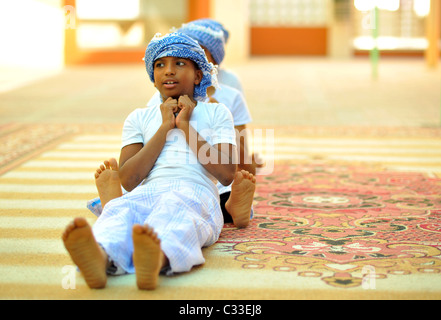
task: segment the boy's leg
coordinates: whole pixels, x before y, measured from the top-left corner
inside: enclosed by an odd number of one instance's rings
[[[236,227],[241,228],[248,226],[250,220],[251,208],[253,202],[255,189],[256,185],[255,186],[256,181],[255,177],[247,171],[241,170],[236,173],[233,183],[232,183],[230,196],[225,205],[226,209],[231,216]]]
[[[95,181],[98,192],[101,202],[102,208],[111,200],[119,197],[123,195],[121,186],[121,182],[119,177],[118,166],[116,159],[112,158],[111,159],[104,161],[104,166],[103,164],[96,170],[95,177]]]
[[[62,236],[63,242],[73,261],[77,265],[84,277],[86,282],[90,288],[104,288],[107,281],[106,271],[108,258],[103,249],[99,246],[94,237],[90,226],[84,218],[76,218],[72,223],[67,226]]]
[[[238,228],[242,228],[248,226],[250,218],[251,206],[253,202],[255,189],[255,177],[245,170],[237,171],[232,187],[232,190],[225,204],[225,208],[233,220],[233,222]],[[98,168],[95,174],[96,184],[102,205],[102,209],[111,200],[123,195],[118,170],[118,165],[116,159],[111,158]]]
[[[160,245],[160,240],[154,230],[148,226],[142,226],[138,224],[133,227],[133,231],[132,235],[134,251],[133,254],[133,261],[135,268],[138,289],[148,290],[152,290],[156,288],[159,276],[160,270],[168,264],[167,258],[162,251]]]

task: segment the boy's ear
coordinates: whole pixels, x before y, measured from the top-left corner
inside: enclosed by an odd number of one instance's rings
[[[196,70],[195,80],[194,84],[196,85],[199,85],[201,82],[203,77],[203,73],[202,71],[198,69],[199,70]]]

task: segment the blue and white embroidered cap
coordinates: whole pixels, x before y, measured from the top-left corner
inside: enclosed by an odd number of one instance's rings
[[[229,34],[227,30],[218,22],[211,19],[199,19],[182,25],[178,32],[184,33],[188,35],[199,42],[199,44],[205,47],[209,50],[215,61],[219,66],[224,59],[225,55],[225,44],[229,38]]]
[[[219,22],[215,20],[206,18],[204,19],[200,19],[196,21],[198,23],[206,26],[216,30],[221,30],[224,34],[224,43],[227,44],[229,37],[229,33],[227,29]]]
[[[195,86],[193,98],[202,101],[207,97],[207,88],[211,86],[217,87],[217,70],[215,66],[207,60],[205,53],[197,41],[185,34],[178,32],[173,32],[163,36],[159,33],[155,35],[147,47],[144,58],[146,69],[151,81],[154,82],[154,62],[158,59],[164,57],[175,57],[189,59],[195,62],[204,75],[200,84]]]

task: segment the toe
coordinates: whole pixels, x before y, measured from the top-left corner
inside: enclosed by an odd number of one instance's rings
[[[79,217],[74,219],[74,223],[75,227],[80,228],[86,226],[88,224],[85,218]]]
[[[139,224],[135,224],[132,229],[134,233],[138,234],[142,234],[144,231],[143,227],[140,225]]]
[[[145,225],[145,228],[146,234],[150,236],[151,237],[153,237],[155,234],[154,229],[147,225]]]
[[[74,221],[73,221],[69,223],[65,230],[65,233],[68,233],[74,229],[75,229],[75,225]]]
[[[241,171],[237,171],[235,174],[233,183],[237,184],[241,183],[244,178],[244,177]]]
[[[82,218],[75,218],[74,220],[67,225],[62,235],[62,239],[65,241],[68,239],[71,232],[77,228],[84,226],[84,225],[88,223]]]
[[[159,239],[157,234],[154,230],[153,228],[148,225],[145,225],[144,228],[146,235],[150,237],[155,243],[160,243],[160,239]]]
[[[118,163],[116,159],[114,158],[110,158],[112,159],[109,159],[110,168],[113,170],[116,170],[117,172],[118,168]]]

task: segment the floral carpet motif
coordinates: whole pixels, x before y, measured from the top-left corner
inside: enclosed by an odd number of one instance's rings
[[[441,274],[441,179],[431,178],[419,173],[390,172],[374,167],[324,163],[294,164],[277,165],[273,174],[268,176],[258,176],[254,207],[255,215],[250,227],[239,230],[230,225],[226,225],[219,241],[221,251],[231,254],[243,269],[264,269],[276,272],[294,272],[300,277],[320,278],[326,285],[342,288],[364,287],[391,277],[421,274]]]
[[[8,123],[4,124],[0,124],[0,143],[2,146],[0,153],[0,175],[25,162],[46,150],[53,148],[62,141],[66,140],[75,134],[86,130],[89,132],[98,132],[101,134],[107,134],[121,131],[120,125],[103,125],[103,124],[91,126],[78,124],[56,124],[52,123],[42,124]]]

